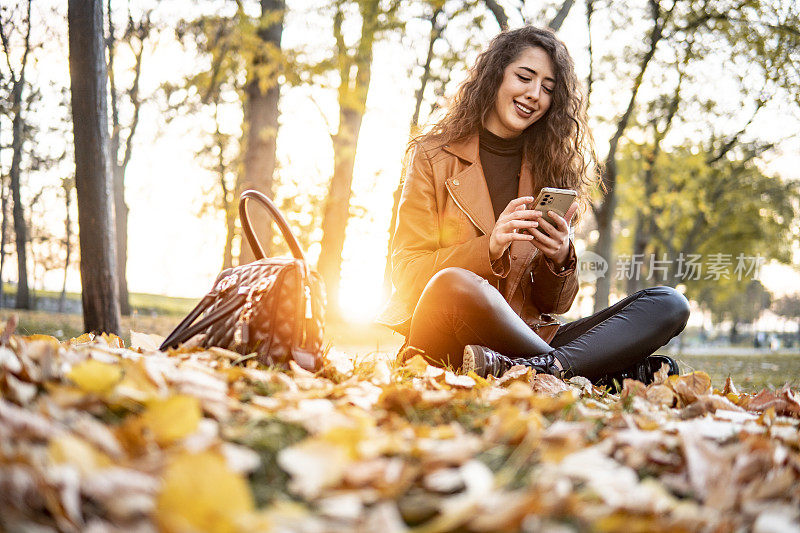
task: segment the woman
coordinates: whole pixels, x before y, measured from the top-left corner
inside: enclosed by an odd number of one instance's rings
[[[555,226],[548,223],[541,212],[525,208],[543,186],[574,189],[582,202],[595,181],[589,170],[595,160],[593,140],[587,126],[585,107],[570,55],[551,30],[526,27],[498,34],[479,57],[442,120],[432,130],[411,143],[392,247],[392,277],[396,290],[377,320],[406,336],[405,348],[421,351],[435,363],[498,376],[517,363],[559,376],[583,375],[591,379],[634,377],[648,382],[664,361],[677,373],[677,365],[669,358],[647,357],[683,330],[689,315],[687,299],[669,287],[653,287],[634,294],[592,316],[562,325],[545,313],[564,313],[570,308],[578,290],[575,251],[570,238],[570,225],[579,205],[575,201],[563,218],[550,211]]]

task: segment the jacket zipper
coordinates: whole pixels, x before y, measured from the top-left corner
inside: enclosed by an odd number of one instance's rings
[[[480,231],[484,234],[486,234],[480,226],[470,215],[464,208],[456,198],[455,195],[451,189],[449,183],[447,185],[447,189],[450,195],[454,202],[457,206]]]

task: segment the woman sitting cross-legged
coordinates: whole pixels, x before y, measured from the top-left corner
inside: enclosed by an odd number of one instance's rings
[[[594,381],[629,376],[648,382],[665,361],[673,373],[679,369],[671,357],[650,355],[683,330],[690,314],[686,298],[672,288],[659,286],[640,291],[593,315],[562,325],[546,313],[563,313],[570,309],[578,289],[575,251],[569,235],[575,214],[596,180],[594,144],[587,125],[584,101],[569,53],[552,31],[528,26],[498,34],[480,56],[456,94],[445,116],[428,132],[410,143],[396,228],[392,238],[392,277],[396,290],[377,320],[406,336],[404,347],[423,351],[431,362],[498,376],[517,363],[559,376],[583,375]],[[551,224],[528,205],[543,187],[571,189],[579,196],[562,217],[550,210]]]

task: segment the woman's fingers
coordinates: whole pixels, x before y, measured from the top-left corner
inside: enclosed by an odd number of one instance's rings
[[[551,237],[556,237],[557,234],[562,233],[566,233],[565,231],[556,229],[548,220],[543,217],[539,220],[540,224],[541,230]],[[553,213],[557,218],[558,214],[550,211],[550,217],[553,218]]]
[[[512,213],[520,208],[520,206],[524,206],[528,203],[533,202],[534,198],[530,196],[524,196],[511,200],[501,214],[501,216]],[[521,208],[524,209],[524,207]]]
[[[569,233],[569,225],[574,215],[578,208],[577,202],[573,202],[563,217],[562,217],[557,213],[553,211],[548,211],[548,215],[554,222],[553,226],[559,230],[565,233]]]
[[[511,220],[534,220],[541,216],[541,212],[534,210],[520,209],[520,210],[501,215],[498,219],[497,224],[505,223]]]
[[[534,236],[533,244],[538,248],[544,252],[554,252],[558,250],[561,244],[557,240],[542,232],[540,228],[535,228],[528,231]]]
[[[577,211],[578,210],[579,206],[578,202],[573,202],[570,207],[565,214],[565,218],[567,226],[570,224],[573,217]]]
[[[512,219],[505,223],[505,227],[508,231],[512,231],[516,229],[534,228],[538,226],[539,222],[536,221]]]

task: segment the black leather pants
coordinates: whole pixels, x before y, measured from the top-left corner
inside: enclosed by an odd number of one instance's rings
[[[461,268],[449,267],[438,272],[429,280],[414,311],[407,343],[426,352],[434,361],[444,365],[460,366],[465,345],[480,344],[514,358],[552,353],[567,372],[567,376],[580,375],[593,379],[622,370],[644,359],[683,330],[689,317],[689,306],[685,297],[674,289],[664,286],[651,287],[633,294],[595,314],[560,326],[553,340],[548,345],[514,312],[498,290],[477,274]]]

